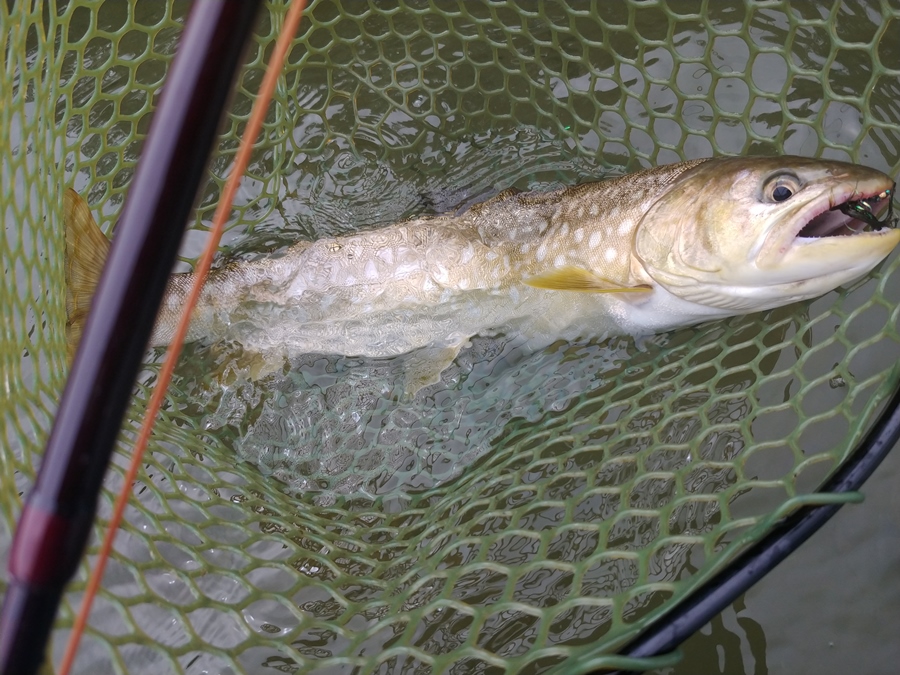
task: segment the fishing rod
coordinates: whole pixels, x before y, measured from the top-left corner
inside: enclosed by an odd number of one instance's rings
[[[93,523],[100,489],[177,251],[194,204],[248,38],[262,1],[258,0],[195,0],[138,164],[94,299],[92,308],[55,417],[37,478],[22,510],[9,557],[9,583],[0,612],[0,675],[29,675],[38,671],[64,589],[75,572]]]

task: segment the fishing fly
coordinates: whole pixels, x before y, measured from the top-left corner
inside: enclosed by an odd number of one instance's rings
[[[848,201],[837,207],[843,214],[866,223],[870,225],[874,230],[879,231],[886,227],[892,228],[897,226],[898,218],[894,217],[892,197],[896,184],[895,182],[893,189],[888,189],[875,197],[872,204],[872,197],[867,200]],[[879,219],[872,210],[873,204],[883,199],[888,199],[888,209],[887,213],[883,219]]]

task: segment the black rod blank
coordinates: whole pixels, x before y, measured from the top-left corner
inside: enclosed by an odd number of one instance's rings
[[[181,239],[198,192],[248,36],[254,24],[261,0],[195,0],[168,77],[119,221],[109,255],[53,425],[36,482],[27,499],[14,538],[9,561],[10,581],[0,613],[0,675],[29,675],[39,669],[63,590],[77,568],[94,518],[101,485]]]

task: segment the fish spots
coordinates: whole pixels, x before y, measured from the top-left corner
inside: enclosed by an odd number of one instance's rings
[[[592,217],[594,217],[598,216],[599,212],[599,207],[595,204],[594,204],[590,206],[589,212]]]
[[[522,244],[520,248],[520,252],[522,255],[526,255],[531,251],[532,245],[531,243],[527,242],[523,244]]]
[[[396,272],[395,273],[397,277],[402,278],[411,276],[421,271],[421,265],[419,261],[415,260],[400,263],[395,267]]]
[[[565,256],[561,254],[557,255],[554,261],[554,266],[557,267],[561,267],[565,266]]]
[[[610,263],[614,262],[618,257],[618,253],[617,249],[613,247],[608,247],[604,254],[605,260]]]
[[[536,258],[538,262],[543,262],[547,255],[547,247],[546,243],[542,243],[538,248],[536,252]]]
[[[395,261],[394,253],[395,253],[394,249],[390,247],[386,247],[377,251],[376,252],[376,256],[386,264],[389,265],[393,265]]]
[[[579,244],[583,241],[584,237],[584,228],[577,228],[574,233],[573,236],[575,243]]]
[[[569,233],[570,227],[568,222],[563,222],[559,230],[558,236],[562,237],[566,237]]]
[[[596,248],[600,243],[602,236],[598,230],[597,232],[592,233],[589,239],[589,246],[592,248]]]
[[[364,270],[365,277],[370,280],[374,280],[378,278],[379,275],[377,266],[374,261],[371,260],[366,263]]]
[[[630,234],[632,229],[632,225],[629,221],[625,221],[621,223],[617,229],[617,233],[621,236],[626,236]]]

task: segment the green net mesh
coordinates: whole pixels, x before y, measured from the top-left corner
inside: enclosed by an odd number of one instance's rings
[[[477,337],[436,384],[405,403],[389,396],[404,362],[309,355],[256,382],[234,356],[203,344],[189,347],[167,401],[76,664],[84,673],[459,673],[580,672],[609,663],[618,648],[681,601],[812,492],[845,459],[898,379],[900,272],[894,256],[864,280],[806,304],[647,338],[557,344],[537,354],[523,353],[512,336]],[[549,188],[677,160],[721,154],[796,154],[846,159],[900,174],[900,8],[889,2],[795,3],[683,2],[318,2],[308,10],[284,72],[222,249],[230,256],[250,258],[306,238],[382,225],[413,214],[454,210],[509,187]],[[144,1],[0,3],[0,212],[3,216],[0,435],[0,550],[7,552],[23,495],[32,481],[65,375],[62,190],[70,185],[87,198],[104,231],[114,226],[183,26],[188,3]],[[270,3],[255,33],[180,267],[197,255],[286,7]],[[156,357],[143,372],[101,503],[95,542],[121,480],[131,438],[156,371]],[[58,660],[87,576],[85,564],[64,600],[51,650]]]

